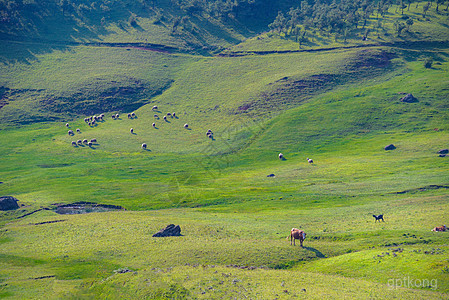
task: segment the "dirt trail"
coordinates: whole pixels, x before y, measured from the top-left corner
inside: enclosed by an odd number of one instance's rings
[[[370,48],[375,47],[384,47],[403,48],[413,50],[423,50],[427,49],[429,51],[436,48],[440,49],[445,48],[449,48],[449,41],[413,41],[409,42],[389,42],[375,43],[359,45],[346,46],[332,47],[327,47],[309,49],[287,50],[282,50],[260,51],[255,50],[243,51],[231,51],[223,53],[218,54],[217,56],[224,57],[233,57],[253,55],[285,54],[307,52],[305,53],[313,52],[317,52],[330,51],[344,49]]]

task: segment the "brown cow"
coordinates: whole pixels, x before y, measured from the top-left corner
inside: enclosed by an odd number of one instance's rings
[[[298,239],[300,240],[300,244],[302,248],[303,246],[303,241],[304,241],[306,237],[306,233],[302,230],[296,228],[292,228],[291,231],[290,235],[291,245],[293,244],[295,247],[295,240]],[[288,240],[288,237],[287,238]]]
[[[435,227],[435,228],[431,230],[436,232],[440,231],[443,232],[447,230],[447,229],[446,225],[443,225],[439,227]]]

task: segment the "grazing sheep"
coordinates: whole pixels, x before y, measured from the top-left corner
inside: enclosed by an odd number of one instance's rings
[[[88,146],[91,147],[93,146],[93,143],[92,142],[88,142]]]
[[[151,124],[153,125],[151,126],[156,127],[156,124],[154,123]]]
[[[171,113],[168,113],[165,115],[170,116],[171,116]]]
[[[118,119],[120,115],[118,113],[115,115],[116,119]]]
[[[86,123],[90,120],[88,118],[84,118],[84,120]]]
[[[172,114],[172,117],[176,117],[176,115],[174,111]]]
[[[313,162],[313,160],[309,158],[307,158],[308,163],[312,164]]]
[[[72,141],[71,144],[73,146],[77,146],[77,143],[74,141]]]
[[[76,131],[78,133],[80,133],[81,132],[79,128],[77,128]]]
[[[89,143],[88,142],[87,138],[86,140],[85,138],[82,142],[85,144]]]
[[[74,132],[72,130],[68,130],[68,135],[74,135]]]
[[[100,118],[104,118],[104,114],[102,114],[104,113],[100,114]]]
[[[131,134],[135,133],[133,132],[133,128],[130,129]]]
[[[134,117],[132,118],[136,117],[135,113],[133,111],[131,114],[131,117]]]
[[[163,118],[166,122],[167,118],[165,115]]]
[[[92,123],[90,122],[87,124],[90,126],[92,126]]]
[[[129,120],[130,118],[131,120],[131,114],[129,112],[127,116]]]
[[[145,143],[143,143],[141,147],[143,150],[147,149],[147,144]]]
[[[188,123],[184,124],[184,128],[188,128],[190,126],[187,124]]]
[[[282,153],[279,153],[279,158],[281,161],[284,157]]]
[[[158,106],[154,106],[153,105],[152,110],[157,110],[158,108]]]
[[[154,114],[154,118],[160,119],[158,118],[160,117],[156,114]]]
[[[95,138],[91,139],[92,144],[93,143],[96,143],[97,142],[96,138]]]
[[[77,140],[77,144],[82,144],[82,140]]]
[[[115,115],[110,116],[113,118],[111,119],[115,119],[116,118]]]
[[[64,125],[68,128],[69,127],[69,123],[67,123]]]

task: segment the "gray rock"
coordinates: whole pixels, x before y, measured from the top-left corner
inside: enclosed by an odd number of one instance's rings
[[[418,102],[418,99],[414,97],[410,92],[409,94],[408,94],[399,100],[402,101],[400,102],[411,103]]]
[[[388,145],[383,148],[386,150],[393,150],[397,148],[392,144]]]
[[[177,236],[181,236],[181,229],[179,225],[169,224],[169,225],[152,236],[155,237],[160,237]]]
[[[6,211],[7,210],[14,210],[19,208],[19,206],[17,203],[19,200],[14,197],[10,196],[4,196],[0,197],[0,210]]]

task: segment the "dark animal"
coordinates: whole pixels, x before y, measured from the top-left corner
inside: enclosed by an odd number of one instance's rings
[[[375,222],[378,221],[380,222],[381,219],[384,223],[383,215],[384,214],[380,215],[376,215],[378,216],[374,215],[372,216],[375,218]]]
[[[299,239],[301,247],[303,247],[303,241],[304,241],[306,237],[306,233],[302,230],[296,228],[292,228],[291,230],[290,237],[291,245],[294,245],[295,247],[295,240],[298,239]],[[288,240],[288,237],[287,238]]]
[[[443,232],[447,230],[447,229],[446,225],[443,225],[439,227],[434,227],[436,228],[432,229],[432,231],[439,232],[439,231]]]

